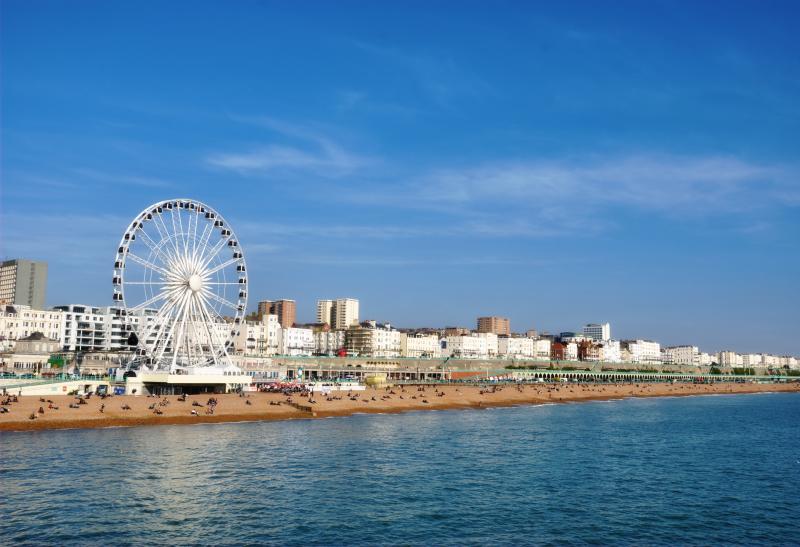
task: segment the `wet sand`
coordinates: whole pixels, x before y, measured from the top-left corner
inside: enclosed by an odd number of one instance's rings
[[[331,398],[318,393],[310,397],[267,393],[248,393],[245,398],[235,394],[189,396],[186,401],[179,401],[177,397],[113,396],[103,400],[93,396],[77,408],[68,408],[76,399],[70,396],[53,396],[47,397],[25,396],[7,406],[10,412],[0,414],[0,431],[8,431],[208,423],[318,418],[349,415],[355,413],[385,413],[432,409],[438,410],[494,407],[527,404],[559,403],[639,397],[651,397],[772,392],[800,392],[800,384],[739,384],[719,383],[710,385],[644,383],[640,384],[612,384],[507,385],[494,387],[452,386],[399,386],[355,392],[333,392]],[[210,397],[216,398],[218,403],[211,415],[207,403]],[[51,410],[49,401],[59,408]],[[124,410],[122,405],[128,405],[130,410]],[[32,413],[37,419],[29,419]]]

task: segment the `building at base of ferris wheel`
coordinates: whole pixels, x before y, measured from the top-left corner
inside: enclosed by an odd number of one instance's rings
[[[236,369],[223,369],[212,367],[204,367],[196,370],[194,374],[174,374],[166,372],[130,371],[124,373],[126,395],[164,395],[210,393],[224,393],[248,389],[252,381],[252,377]]]

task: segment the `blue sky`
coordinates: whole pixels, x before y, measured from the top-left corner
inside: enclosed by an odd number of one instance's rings
[[[384,2],[49,2],[2,1],[2,254],[49,261],[48,304],[110,304],[112,263],[117,242],[131,218],[152,202],[182,195],[206,201],[223,213],[238,233],[248,260],[252,299],[295,298],[301,320],[312,320],[315,299],[348,296],[361,299],[362,316],[405,326],[473,325],[478,314],[510,316],[513,329],[574,330],[587,322],[611,321],[615,337],[649,337],[667,344],[694,343],[709,351],[724,349],[800,354],[800,190],[798,154],[800,139],[800,46],[794,26],[800,11],[796,2],[562,2],[558,3]]]

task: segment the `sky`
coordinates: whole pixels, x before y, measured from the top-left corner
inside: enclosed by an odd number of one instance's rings
[[[796,34],[798,2],[590,2],[159,2],[1,1],[0,257],[46,260],[49,264],[47,304],[111,305],[112,262],[120,238],[131,219],[154,202],[182,196],[202,200],[223,214],[239,237],[248,264],[251,308],[261,299],[295,298],[299,321],[313,321],[317,298],[360,298],[362,316],[400,326],[474,326],[478,315],[509,316],[513,330],[574,331],[586,323],[610,321],[614,338],[649,338],[665,344],[695,344],[703,350],[800,354],[800,44]]]

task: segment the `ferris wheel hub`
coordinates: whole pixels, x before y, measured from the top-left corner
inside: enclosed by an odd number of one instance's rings
[[[203,283],[202,278],[197,274],[193,274],[188,278],[187,283],[190,289],[195,293],[201,290]]]

